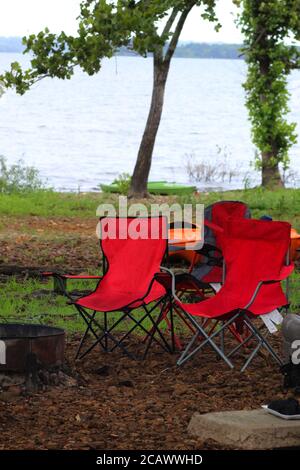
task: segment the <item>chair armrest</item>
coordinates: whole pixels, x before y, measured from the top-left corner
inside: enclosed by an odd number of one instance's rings
[[[40,274],[45,277],[59,277],[65,279],[83,279],[81,280],[90,279],[102,279],[103,277],[104,276],[85,275],[77,275],[65,274],[61,274],[53,272],[44,272]]]
[[[288,277],[292,272],[294,268],[294,263],[292,263],[286,266],[283,266],[279,274],[276,279],[271,280],[269,279],[261,280],[258,284],[252,297],[250,301],[243,309],[247,309],[251,306],[255,299],[260,289],[263,285],[272,284],[280,282]]]
[[[181,303],[180,299],[177,297],[176,292],[176,285],[175,274],[169,269],[162,266],[160,266],[160,268],[162,272],[168,274],[171,279],[171,290],[173,298],[178,302]]]
[[[146,292],[143,296],[139,297],[134,300],[129,304],[126,306],[130,308],[131,305],[136,303],[137,302],[142,302],[149,294],[151,290],[154,283],[154,282],[158,282],[164,287],[166,291],[169,289],[169,286],[165,286],[167,285],[163,282],[163,278],[165,277],[165,274],[161,272],[158,272],[154,273],[153,277],[150,282],[150,283]]]
[[[61,276],[67,279],[78,280],[83,280],[98,279],[102,279],[103,277],[103,276],[85,275],[65,275]]]
[[[66,296],[72,303],[74,300],[70,295],[67,290],[66,282],[68,279],[75,280],[98,280],[100,281],[103,277],[103,276],[73,275],[65,274],[61,274],[54,272],[44,272],[40,274],[45,277],[53,277],[54,279],[54,284],[55,280],[59,282],[59,286],[60,290],[59,292]],[[54,290],[55,288],[55,284],[54,285]]]

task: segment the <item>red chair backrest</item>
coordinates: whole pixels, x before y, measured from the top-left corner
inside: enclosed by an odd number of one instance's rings
[[[239,218],[250,218],[251,216],[249,208],[245,203],[238,201],[220,201],[207,207],[204,214],[206,220],[215,224],[221,228],[225,228],[226,223],[230,217]],[[213,266],[202,264],[200,259],[200,266],[194,270],[193,274],[204,282],[214,282],[218,283],[222,282],[223,276],[223,269],[219,266]],[[217,247],[217,248],[222,249],[222,233],[215,231],[209,226],[205,226],[204,233],[204,242]],[[220,256],[217,252],[216,256]]]
[[[213,204],[205,209],[205,219],[212,222],[221,228],[224,228],[229,218],[244,218],[249,219],[251,216],[250,211],[248,207],[245,203],[238,201],[220,201]],[[212,231],[210,227],[206,228],[205,238],[209,238],[213,237],[214,243],[211,239],[210,243],[211,243],[220,248],[221,248],[221,241],[219,232]]]
[[[226,269],[226,276],[224,286],[224,293],[226,290],[227,295],[238,296],[241,304],[249,302],[259,282],[263,280],[275,280],[279,278],[280,271],[285,264],[290,241],[290,224],[285,222],[274,222],[250,219],[229,219],[225,228],[225,233],[222,242],[222,246]],[[284,304],[283,292],[280,283],[263,285],[253,305],[250,309],[258,313],[267,313],[268,309],[277,305],[279,306]]]
[[[125,292],[146,293],[155,273],[159,272],[162,261],[167,249],[167,221],[165,217],[155,217],[127,218],[107,217],[100,220],[101,240],[101,246],[108,265],[108,270],[100,284],[102,289],[107,285],[110,290],[115,290],[119,292]]]

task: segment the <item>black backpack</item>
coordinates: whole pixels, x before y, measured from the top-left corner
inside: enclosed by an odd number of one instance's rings
[[[295,388],[298,393],[300,393],[300,364],[296,365],[291,362],[288,363],[281,367],[281,371],[284,377],[284,381],[283,384],[284,388]]]

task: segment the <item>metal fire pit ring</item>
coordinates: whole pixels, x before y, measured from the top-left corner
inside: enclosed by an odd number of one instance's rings
[[[60,328],[43,325],[29,324],[19,324],[0,324],[0,372],[12,371],[15,372],[28,372],[32,367],[37,368],[49,368],[62,366],[64,361],[65,335],[65,331]]]

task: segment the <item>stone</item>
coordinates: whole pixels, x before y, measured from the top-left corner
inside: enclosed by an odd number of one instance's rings
[[[200,439],[204,442],[210,440],[225,448],[230,448],[251,450],[285,448],[292,447],[300,447],[300,420],[286,420],[273,416],[263,409],[258,409],[249,411],[245,410],[228,412],[218,412],[203,414],[195,413],[192,417],[189,424],[188,429],[189,434]]]

